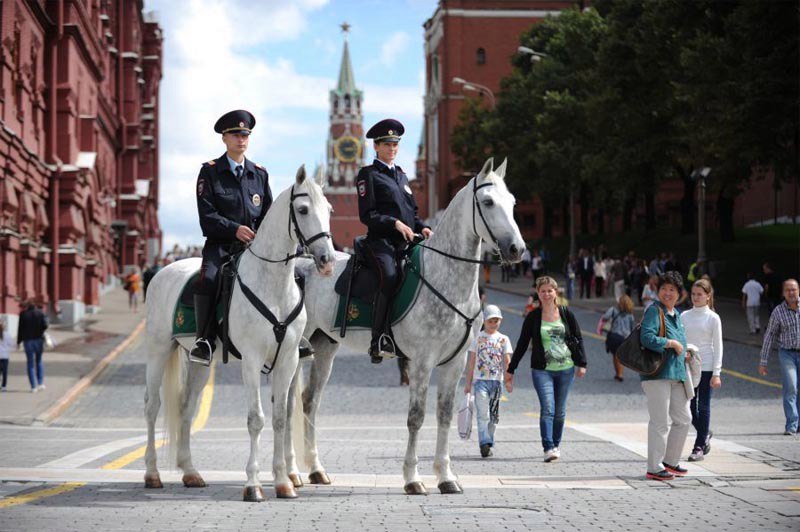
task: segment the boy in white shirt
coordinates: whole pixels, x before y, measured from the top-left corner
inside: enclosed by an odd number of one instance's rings
[[[742,305],[746,310],[747,318],[751,334],[760,334],[760,329],[759,311],[760,307],[760,298],[763,292],[763,288],[759,282],[754,279],[752,273],[747,273],[747,280],[742,289]]]
[[[492,455],[495,427],[499,420],[499,405],[501,394],[501,385],[513,351],[509,337],[498,332],[502,317],[500,310],[496,305],[487,305],[484,310],[484,328],[473,341],[468,350],[465,393],[474,393],[481,456],[485,458]]]

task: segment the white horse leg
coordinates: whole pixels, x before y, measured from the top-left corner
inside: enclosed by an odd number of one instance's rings
[[[289,420],[287,413],[288,392],[292,380],[296,374],[298,363],[297,347],[293,352],[284,344],[282,348],[283,353],[272,375],[272,396],[273,400],[272,419],[274,448],[273,453],[273,474],[276,496],[280,498],[296,498],[297,494],[287,472],[285,447],[286,441],[286,430]]]
[[[247,479],[243,495],[243,500],[249,502],[262,502],[264,498],[263,490],[258,476],[259,472],[258,458],[260,446],[260,435],[265,422],[260,393],[260,371],[263,364],[263,358],[259,357],[259,360],[253,360],[245,356],[242,361],[242,376],[245,389],[248,408],[247,424],[251,442],[250,447],[250,453],[246,468]]]
[[[438,488],[442,494],[456,494],[463,493],[456,476],[452,471],[450,466],[449,443],[449,431],[453,415],[456,388],[465,364],[464,355],[460,354],[446,365],[437,369],[437,421],[438,427],[435,457],[433,467],[437,476]]]
[[[177,465],[184,473],[182,481],[186,487],[205,487],[206,483],[192,464],[190,447],[192,419],[196,410],[198,398],[209,378],[210,368],[189,362],[187,370],[188,374],[181,407],[181,420],[178,444]]]
[[[308,383],[303,393],[303,408],[305,416],[305,461],[309,468],[309,481],[313,484],[320,484],[329,485],[331,481],[319,459],[315,429],[316,415],[322,399],[323,390],[329,380],[335,355],[340,345],[329,342],[325,337],[320,340],[314,342],[315,355]]]
[[[287,421],[285,435],[285,464],[288,476],[292,484],[296,489],[304,486],[296,460],[296,456],[293,439],[292,420],[295,413],[295,408],[301,408],[301,405],[297,404],[296,398],[298,383],[302,370],[299,364],[290,385],[287,400]]]
[[[160,390],[164,372],[167,363],[174,350],[174,346],[171,341],[161,345],[153,341],[148,343],[148,361],[146,370],[145,413],[147,425],[147,442],[145,456],[146,471],[145,476],[145,488],[163,488],[157,466],[157,456],[155,444],[155,426],[161,403]]]
[[[410,371],[410,394],[407,424],[409,434],[403,470],[405,484],[404,489],[407,495],[426,495],[427,491],[419,476],[417,468],[418,460],[416,450],[418,435],[424,421],[426,401],[431,371],[431,368],[411,362]],[[421,356],[416,362],[422,362]]]

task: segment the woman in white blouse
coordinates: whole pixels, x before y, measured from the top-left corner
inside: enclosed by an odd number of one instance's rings
[[[702,375],[699,385],[695,390],[695,398],[691,400],[692,423],[696,430],[697,435],[689,461],[701,461],[711,450],[710,442],[712,435],[710,428],[710,402],[713,389],[719,388],[722,384],[720,376],[722,364],[723,348],[721,322],[719,315],[713,310],[713,287],[708,279],[702,278],[693,284],[691,294],[693,308],[681,314],[681,318],[685,331],[687,343],[697,346],[701,359]]]

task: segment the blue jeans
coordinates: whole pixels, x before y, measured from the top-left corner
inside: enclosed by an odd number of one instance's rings
[[[479,445],[486,445],[493,446],[495,429],[499,419],[499,404],[501,393],[501,382],[489,380],[475,380],[473,384],[473,392],[475,399],[475,406],[479,441]]]
[[[575,377],[575,367],[566,370],[558,371],[538,370],[533,368],[532,373],[533,383],[540,402],[540,433],[543,447],[545,452],[560,445],[566,416],[566,402],[568,394]]]
[[[691,400],[690,407],[692,422],[697,434],[693,448],[703,448],[709,433],[710,419],[710,404],[712,393],[710,382],[713,375],[713,371],[702,371],[699,385],[695,390],[695,397]]]
[[[800,408],[798,404],[798,375],[800,372],[800,352],[783,349],[779,349],[779,355],[782,377],[783,401],[783,406],[786,419],[785,431],[797,432],[799,418],[798,411]]]
[[[31,388],[35,388],[39,385],[43,384],[44,372],[44,368],[42,359],[43,347],[43,339],[37,339],[33,340],[24,340],[23,342],[27,360],[27,370]]]
[[[574,295],[574,291],[575,279],[571,278],[567,275],[566,286],[566,294],[567,300],[572,300]]]
[[[1,383],[2,388],[6,388],[7,384],[8,367],[9,363],[9,359],[0,359],[0,375],[2,375],[2,385]]]

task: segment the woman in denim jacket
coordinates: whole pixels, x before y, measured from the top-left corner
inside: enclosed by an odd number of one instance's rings
[[[646,478],[652,480],[672,480],[676,475],[683,476],[688,472],[678,464],[691,424],[689,401],[683,383],[687,378],[685,366],[686,338],[679,311],[675,307],[681,296],[684,282],[679,272],[669,271],[659,277],[657,287],[659,300],[647,309],[642,321],[640,340],[643,347],[659,353],[666,353],[666,361],[660,372],[652,377],[642,376],[642,387],[646,395],[649,413],[648,436],[648,458]],[[665,337],[660,336],[662,314],[665,325]]]

